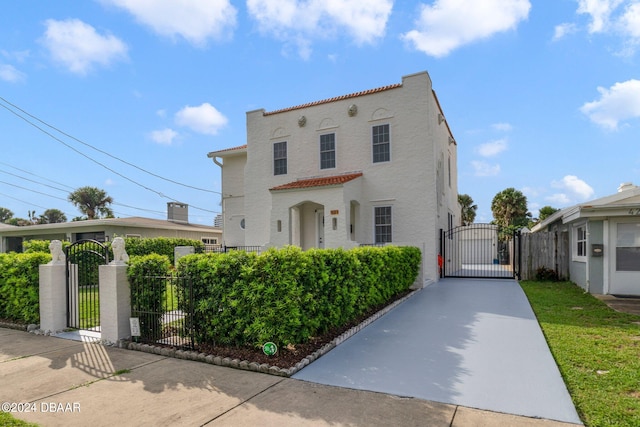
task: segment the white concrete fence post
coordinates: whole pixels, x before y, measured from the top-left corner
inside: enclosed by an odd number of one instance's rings
[[[99,288],[101,340],[115,343],[122,339],[129,339],[131,336],[130,323],[131,311],[130,288],[127,276],[127,267],[126,262],[129,258],[125,250],[124,241],[121,237],[116,237],[112,244],[115,259],[109,264],[99,266]]]
[[[49,331],[53,332],[60,331],[66,328],[67,321],[66,282],[66,275],[65,262],[60,263],[51,263],[39,266],[39,295],[40,329],[43,331]]]

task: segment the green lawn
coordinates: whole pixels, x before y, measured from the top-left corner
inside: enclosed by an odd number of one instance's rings
[[[563,376],[579,414],[586,426],[640,426],[640,316],[616,312],[603,303],[574,284],[566,282],[542,282],[522,281],[521,285],[527,295],[544,333],[549,346]]]
[[[0,410],[0,426],[7,427],[37,427],[37,424],[29,423],[23,421],[15,418],[9,413],[1,412]]]
[[[100,323],[99,300],[99,291],[97,286],[91,287],[80,287],[78,299],[79,299],[79,313],[81,324],[84,328],[89,329],[99,325]]]

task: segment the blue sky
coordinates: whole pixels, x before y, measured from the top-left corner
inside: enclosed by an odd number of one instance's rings
[[[459,192],[469,194],[478,206],[477,223],[492,220],[490,205],[494,195],[510,186],[523,191],[534,217],[541,206],[564,207],[614,193],[622,182],[640,183],[640,0],[475,0],[436,0],[420,2],[384,0],[248,0],[244,2],[224,0],[113,0],[83,1],[59,0],[55,1],[5,2],[0,19],[0,197],[0,207],[10,208],[17,217],[27,218],[29,210],[61,209],[70,219],[80,214],[65,198],[74,188],[89,185],[101,188],[114,198],[116,216],[166,217],[166,202],[174,200],[190,204],[190,222],[211,224],[220,207],[220,172],[206,153],[246,143],[245,112],[260,108],[273,110],[401,82],[401,76],[427,70],[458,145]]]

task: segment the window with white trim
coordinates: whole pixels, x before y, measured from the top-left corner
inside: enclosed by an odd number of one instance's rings
[[[274,143],[273,148],[274,157],[273,155],[274,162],[274,175],[278,175],[287,174],[287,141],[282,142]]]
[[[205,237],[201,237],[201,240],[203,244],[208,245],[216,245],[218,244],[218,240],[217,238]]]
[[[375,244],[381,244],[388,243],[392,242],[392,210],[391,206],[382,206],[374,208],[375,234]]]
[[[386,162],[390,161],[390,134],[389,123],[384,125],[372,126],[372,141],[373,163]]]
[[[574,251],[573,260],[578,261],[586,261],[587,251],[587,231],[586,224],[582,224],[580,225],[574,226],[573,233],[573,241]]]
[[[335,132],[330,134],[320,135],[320,169],[331,169],[336,167],[336,160],[335,153],[336,155],[335,142]]]

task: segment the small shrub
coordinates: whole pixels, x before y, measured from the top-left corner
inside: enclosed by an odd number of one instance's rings
[[[537,281],[552,281],[554,282],[559,281],[559,277],[557,272],[553,269],[548,268],[544,267],[539,267],[536,271],[535,277]]]

